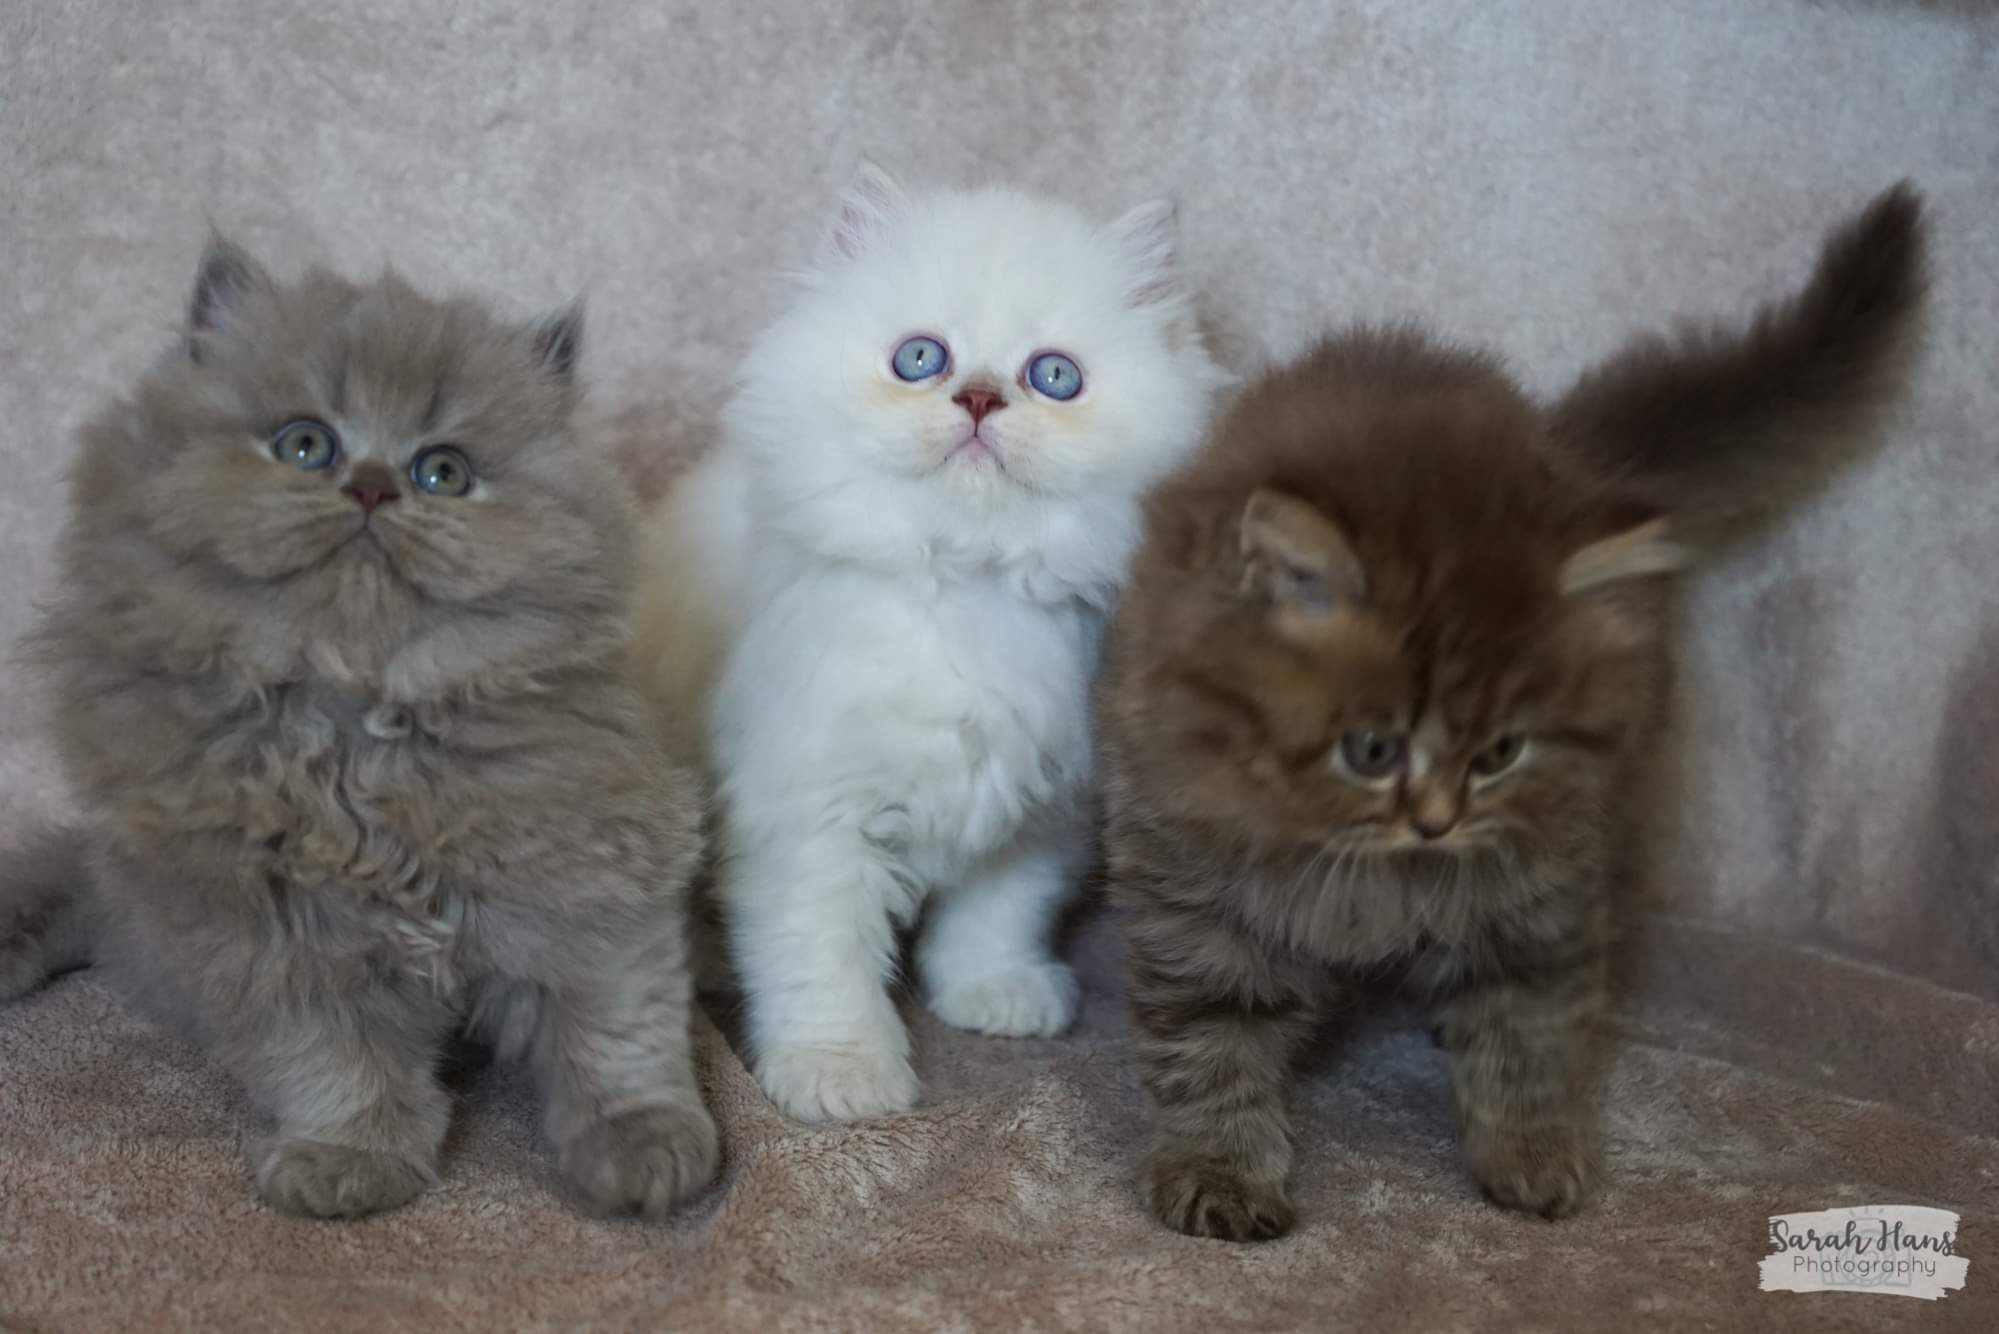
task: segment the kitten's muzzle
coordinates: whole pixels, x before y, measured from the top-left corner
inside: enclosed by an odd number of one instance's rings
[[[342,489],[368,514],[383,505],[399,500],[402,494],[394,473],[381,464],[368,462],[355,467]]]

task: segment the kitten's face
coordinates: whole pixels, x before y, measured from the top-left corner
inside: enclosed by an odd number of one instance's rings
[[[1554,563],[1493,558],[1475,562],[1379,561],[1367,571],[1369,598],[1351,605],[1275,604],[1226,653],[1247,707],[1244,725],[1228,729],[1231,767],[1253,779],[1285,838],[1367,852],[1526,850],[1578,815],[1594,820],[1600,789],[1621,753],[1644,672],[1590,609],[1571,607],[1556,593]]]
[[[276,284],[233,247],[219,246],[205,262],[186,345],[160,364],[126,405],[88,430],[75,493],[81,517],[154,554],[140,559],[189,575],[195,589],[255,596],[262,615],[289,623],[303,639],[349,640],[358,654],[393,652],[395,639],[459,616],[558,618],[615,602],[624,548],[614,489],[569,435],[577,325],[573,314],[533,328],[502,323],[472,301],[431,301],[391,275],[364,287],[318,271],[292,286]]]
[[[1171,210],[1148,205],[1115,224],[1098,224],[1061,205],[1001,189],[905,195],[883,176],[866,174],[847,199],[822,262],[798,305],[763,337],[746,365],[737,414],[802,494],[831,488],[937,514],[941,526],[973,524],[1045,504],[1135,495],[1193,447],[1220,377],[1199,345],[1173,280]]]
[[[1657,591],[1603,583],[1591,574],[1632,547],[1592,543],[1555,481],[1534,462],[1532,417],[1502,397],[1492,411],[1412,411],[1395,420],[1355,423],[1281,411],[1254,414],[1253,428],[1331,432],[1311,456],[1319,504],[1288,488],[1237,492],[1214,539],[1222,586],[1160,588],[1189,607],[1169,633],[1178,649],[1150,668],[1146,689],[1162,701],[1148,719],[1179,778],[1189,804],[1266,844],[1365,856],[1499,855],[1515,863],[1587,845],[1655,698]]]

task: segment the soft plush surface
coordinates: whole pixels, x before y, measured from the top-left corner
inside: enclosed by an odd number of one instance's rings
[[[398,1215],[348,1226],[280,1220],[253,1202],[239,1149],[250,1128],[242,1098],[197,1055],[123,1013],[86,973],[0,1011],[0,1325],[9,1328],[964,1328],[1999,1328],[1999,381],[1999,15],[1987,4],[1539,0],[1097,0],[771,6],[713,2],[15,0],[0,11],[0,572],[0,635],[18,634],[47,578],[73,427],[167,341],[210,218],[283,266],[395,262],[423,284],[480,286],[527,310],[587,289],[598,400],[643,485],[698,443],[740,346],[778,298],[773,273],[806,252],[834,187],[864,152],[915,178],[1012,177],[1108,210],[1166,190],[1182,200],[1188,259],[1236,363],[1284,354],[1329,320],[1413,314],[1502,347],[1544,389],[1642,321],[1736,309],[1799,278],[1826,222],[1903,174],[1929,191],[1938,230],[1936,319],[1917,390],[1879,460],[1701,585],[1669,766],[1680,800],[1656,837],[1609,1098],[1612,1187],[1590,1215],[1560,1225],[1502,1215],[1480,1202],[1453,1160],[1441,1064],[1411,1015],[1380,1015],[1328,1058],[1305,1092],[1297,1235],[1249,1250],[1165,1235],[1141,1213],[1129,1182],[1144,1115],[1127,1061],[1110,923],[1088,923],[1075,947],[1089,987],[1082,1029],[1063,1041],[1005,1044],[916,1025],[927,1105],[879,1124],[808,1131],[775,1115],[714,1027],[701,1045],[729,1156],[722,1184],[669,1226],[589,1223],[560,1201],[517,1082],[491,1073],[471,1084],[440,1190]],[[1868,1203],[1928,1204],[1961,1212],[1969,1286],[1938,1304],[1860,1293],[1759,1294],[1755,1276],[1768,1214]],[[17,676],[0,675],[0,847],[64,802]]]

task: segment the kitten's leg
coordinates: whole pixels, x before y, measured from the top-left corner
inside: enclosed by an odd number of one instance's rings
[[[92,944],[88,921],[90,888],[81,835],[66,830],[34,834],[0,864],[0,1001],[21,996],[55,975],[90,963]]]
[[[1273,971],[1261,951],[1209,917],[1154,905],[1136,909],[1127,923],[1128,985],[1140,1075],[1156,1107],[1155,1133],[1143,1178],[1147,1201],[1159,1220],[1182,1233],[1234,1241],[1265,1240],[1287,1233],[1296,1218],[1284,1188],[1293,1155],[1287,1099],[1295,1058],[1315,1030],[1322,997]]]
[[[754,1069],[763,1089],[784,1112],[806,1121],[857,1119],[891,1114],[912,1108],[919,1093],[907,1032],[885,988],[898,963],[897,925],[913,920],[922,892],[912,879],[858,829],[835,827],[792,842],[762,844],[740,849],[728,870],[727,902],[735,960],[745,991]]]
[[[411,989],[375,986],[344,995],[329,981],[302,989],[295,978],[261,988],[274,1003],[240,1005],[207,1017],[224,1053],[276,1119],[276,1133],[252,1151],[257,1189],[268,1205],[287,1212],[317,1217],[353,1217],[393,1208],[415,1197],[435,1181],[437,1159],[448,1123],[451,1103],[434,1072],[452,1017],[445,1007]],[[288,967],[285,959],[267,957],[258,963],[269,970]]]
[[[1599,1022],[1604,1003],[1600,952],[1585,948],[1573,958],[1518,979],[1480,985],[1450,999],[1440,1009],[1443,1042],[1449,1054],[1462,1149],[1473,1176],[1494,1203],[1555,1218],[1572,1214],[1588,1201],[1600,1177],[1600,1140],[1596,1099]]]
[[[955,1027],[998,1036],[1051,1036],[1065,1030],[1075,1018],[1079,985],[1069,967],[1052,957],[1049,938],[1055,915],[1075,891],[1080,857],[1073,841],[1046,840],[1013,845],[956,886],[941,888],[931,902],[915,954],[927,1008]]]
[[[627,937],[605,936],[597,958],[583,954],[559,981],[501,983],[482,995],[475,1023],[507,1059],[526,1057],[543,1096],[545,1132],[556,1147],[560,1170],[593,1213],[658,1216],[707,1185],[714,1178],[719,1156],[717,1129],[703,1102],[694,1069],[691,1038],[692,986],[684,943],[677,932],[657,935],[645,949]]]

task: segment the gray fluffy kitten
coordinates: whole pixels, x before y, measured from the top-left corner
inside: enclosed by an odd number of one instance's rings
[[[251,1153],[258,1191],[274,1207],[306,1215],[349,1216],[399,1206],[433,1182],[451,1104],[434,1071],[452,1035],[466,1030],[532,1067],[563,1174],[591,1210],[660,1212],[712,1179],[718,1142],[691,1064],[683,897],[700,850],[697,782],[659,752],[622,667],[630,536],[616,481],[572,436],[579,312],[522,328],[467,300],[431,301],[392,275],[363,287],[318,270],[284,286],[219,238],[203,259],[184,343],[83,430],[57,596],[30,651],[47,678],[54,738],[87,820],[76,831],[40,838],[0,868],[0,997],[15,997],[60,970],[95,961],[190,1030],[243,1080],[276,1127]]]

